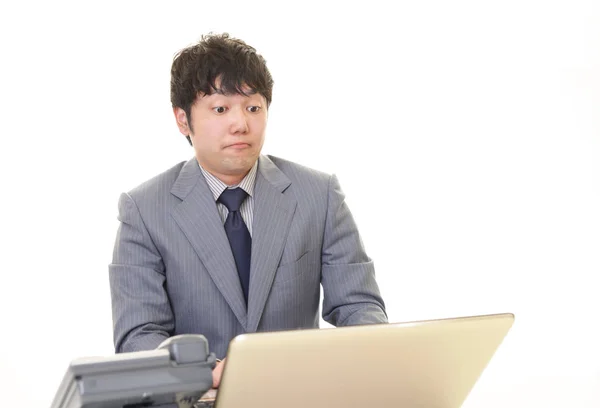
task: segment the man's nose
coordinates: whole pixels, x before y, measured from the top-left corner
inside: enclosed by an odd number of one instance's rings
[[[231,124],[231,134],[242,133],[247,133],[248,129],[247,113],[245,109],[241,107],[230,110]]]

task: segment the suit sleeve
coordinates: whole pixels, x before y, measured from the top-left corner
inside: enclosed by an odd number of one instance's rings
[[[344,200],[344,196],[336,176],[331,176],[328,188],[328,202],[321,259],[322,263],[322,283],[324,294],[322,318],[329,323],[336,326],[344,326],[387,322],[387,317],[383,300],[376,282],[373,262],[366,254],[355,222]]]
[[[153,349],[170,336],[174,329],[174,319],[165,287],[165,268],[160,254],[150,236],[137,206],[132,197],[127,194],[122,194],[119,201],[119,226],[114,249],[112,262],[109,266],[109,275],[112,306],[115,351],[118,353]]]

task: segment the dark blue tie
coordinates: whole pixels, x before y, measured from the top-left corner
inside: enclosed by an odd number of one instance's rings
[[[248,302],[248,297],[250,274],[251,248],[251,237],[239,210],[241,205],[247,196],[247,194],[242,188],[225,189],[217,201],[226,206],[229,212],[224,225],[225,231],[229,241],[236,265],[246,303]]]

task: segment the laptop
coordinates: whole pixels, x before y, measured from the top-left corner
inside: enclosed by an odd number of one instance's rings
[[[216,394],[209,394],[199,401],[198,406],[212,406],[219,408],[272,408],[393,407],[459,408],[464,401],[513,324],[514,314],[507,313],[434,320],[334,328],[247,334],[237,336],[230,343],[220,388]]]

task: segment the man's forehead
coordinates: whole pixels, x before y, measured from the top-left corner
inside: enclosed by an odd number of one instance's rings
[[[221,88],[215,89],[213,93],[226,96],[232,96],[237,94],[244,95],[254,95],[258,92],[256,90],[246,85],[244,85],[239,89],[241,90],[226,90]]]
[[[251,97],[256,95],[263,96],[258,91],[249,87],[245,86],[240,89],[225,89],[221,88],[213,89],[211,93],[207,94],[208,93],[199,92],[197,97],[200,99],[206,99],[206,98],[222,96],[229,97],[234,97],[238,95],[244,97]]]
[[[238,94],[244,95],[253,95],[258,92],[250,86],[246,82],[237,83],[234,81],[223,81],[222,75],[218,75],[213,84],[211,94],[215,93],[220,95],[231,96]],[[223,82],[225,82],[225,87],[223,87]]]

